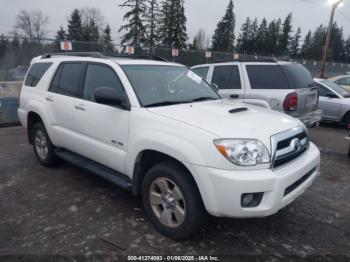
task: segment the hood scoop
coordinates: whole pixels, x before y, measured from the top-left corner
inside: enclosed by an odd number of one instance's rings
[[[229,113],[232,114],[241,112],[248,111],[248,108],[244,107],[239,107],[241,108],[237,108],[229,110]]]

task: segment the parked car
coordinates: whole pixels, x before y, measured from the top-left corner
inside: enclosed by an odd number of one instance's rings
[[[262,217],[274,214],[300,196],[313,182],[319,173],[320,153],[317,147],[309,140],[308,131],[300,121],[287,115],[257,107],[222,99],[215,89],[187,67],[173,63],[122,58],[107,58],[95,54],[90,57],[75,57],[58,55],[47,55],[34,59],[22,88],[18,113],[22,124],[27,128],[28,138],[40,163],[45,166],[52,166],[59,157],[90,171],[137,195],[142,195],[144,210],[150,221],[162,234],[174,239],[188,238],[200,228],[207,213],[220,217]]]
[[[350,93],[346,91],[343,87],[338,85],[335,83],[328,80],[315,78],[315,84],[318,85],[320,98],[319,99],[319,108],[323,110],[323,118],[321,119],[328,121],[332,121],[345,124],[350,126]]]
[[[329,80],[336,83],[336,84],[340,85],[345,88],[349,93],[350,91],[350,74],[346,75],[342,75],[327,79]]]
[[[218,87],[221,96],[228,99],[239,99],[246,103],[260,106],[283,112],[299,119],[308,127],[316,125],[321,121],[322,111],[317,109],[318,97],[317,87],[315,87],[310,73],[301,63],[279,62],[269,61],[271,62],[234,62],[214,64],[209,64],[194,66],[193,70],[199,74],[210,83]]]

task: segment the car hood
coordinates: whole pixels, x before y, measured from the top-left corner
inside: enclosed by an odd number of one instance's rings
[[[244,138],[259,139],[267,145],[269,145],[271,136],[286,130],[294,128],[301,125],[297,120],[285,114],[255,106],[239,103],[232,102],[228,100],[218,100],[214,101],[204,102],[153,108],[149,108],[149,111],[162,116],[176,120],[207,131],[221,138]],[[240,108],[246,108],[249,110],[230,113],[229,111]]]

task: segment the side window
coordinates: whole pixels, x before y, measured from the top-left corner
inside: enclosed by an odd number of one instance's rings
[[[350,77],[345,77],[347,78],[343,78],[339,80],[338,79],[338,84],[341,85],[350,85]]]
[[[246,65],[246,67],[250,83],[252,89],[289,89],[289,85],[287,80],[281,68],[277,65]]]
[[[215,66],[212,79],[212,83],[214,83],[218,85],[219,89],[241,89],[241,81],[240,76],[239,69],[237,65],[234,65],[230,66]]]
[[[87,67],[85,79],[84,84],[83,95],[83,99],[91,101],[95,101],[94,97],[95,91],[98,87],[110,87],[115,89],[121,96],[125,96],[124,88],[120,80],[115,71],[108,67],[102,65],[90,64]]]
[[[193,71],[197,73],[199,75],[205,79],[206,79],[208,74],[209,68],[210,67],[201,67],[197,68],[194,68]]]
[[[28,73],[25,81],[25,85],[28,86],[34,87],[38,84],[42,77],[47,71],[52,64],[53,63],[37,63],[32,65]]]
[[[316,84],[318,88],[319,92],[319,96],[324,97],[328,96],[327,95],[328,92],[329,94],[329,91],[321,85],[317,84]]]
[[[53,80],[51,84],[50,91],[64,95],[75,97],[79,96],[80,90],[80,82],[83,65],[82,63],[63,63],[57,71]]]

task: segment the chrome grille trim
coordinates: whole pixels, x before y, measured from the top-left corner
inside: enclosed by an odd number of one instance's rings
[[[271,169],[275,170],[280,168],[302,155],[309,147],[309,139],[307,131],[302,127],[298,127],[291,129],[275,135],[271,137],[271,150],[272,154]],[[282,143],[282,149],[277,149],[280,142],[280,148]]]

